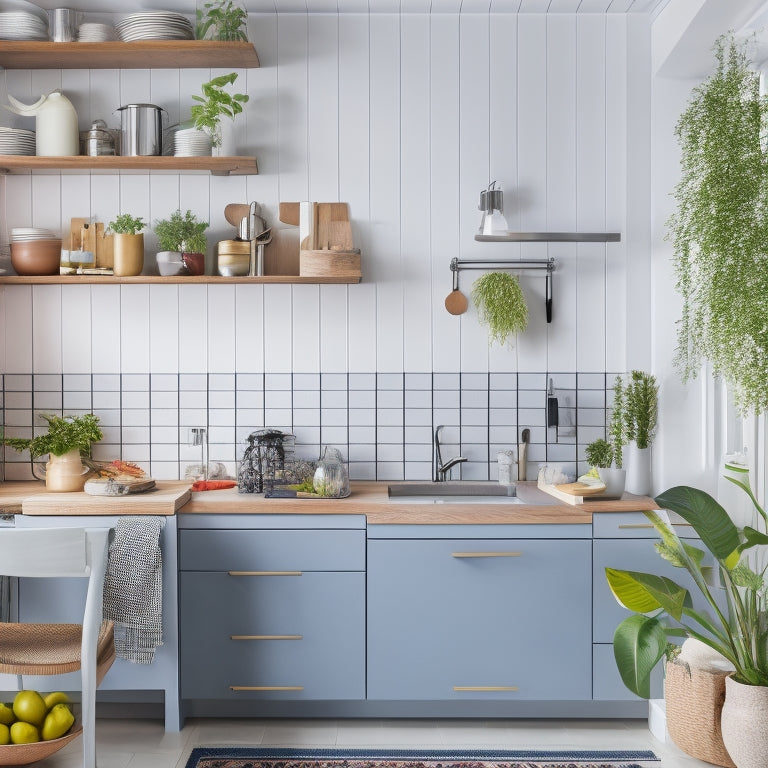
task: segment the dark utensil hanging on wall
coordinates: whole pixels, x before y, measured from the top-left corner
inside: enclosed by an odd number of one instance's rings
[[[558,400],[555,394],[552,377],[551,379],[550,377],[547,400],[547,426],[551,428],[553,427],[557,429],[559,426],[559,409]],[[556,432],[556,442],[558,437]]]
[[[547,324],[552,322],[553,285],[552,280],[552,273],[548,269],[546,276],[545,295],[546,318]]]

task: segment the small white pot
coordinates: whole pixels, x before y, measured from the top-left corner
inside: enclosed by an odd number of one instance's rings
[[[625,470],[612,467],[610,468],[598,468],[597,470],[601,481],[605,484],[606,489],[602,494],[607,497],[620,498],[624,491],[626,478],[626,474]]]
[[[626,468],[626,492],[638,495],[650,495],[652,490],[651,479],[651,454],[650,447],[639,449],[634,441],[625,447],[624,461]]]
[[[768,720],[768,686],[754,686],[738,683],[730,675],[726,680],[726,693],[721,718],[721,726],[723,741],[729,755],[738,768],[766,768],[768,764],[768,729],[764,726]]]

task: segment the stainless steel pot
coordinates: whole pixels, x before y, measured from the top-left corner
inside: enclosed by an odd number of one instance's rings
[[[121,154],[128,156],[151,156],[162,155],[162,116],[163,108],[152,104],[128,104],[117,109],[121,112]]]

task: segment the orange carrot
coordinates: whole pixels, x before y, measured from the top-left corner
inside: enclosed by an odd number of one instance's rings
[[[202,491],[224,489],[233,488],[238,484],[234,481],[230,480],[197,480],[192,485],[192,491]]]

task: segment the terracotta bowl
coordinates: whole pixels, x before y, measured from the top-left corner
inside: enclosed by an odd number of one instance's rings
[[[58,275],[60,266],[62,239],[52,239],[23,242],[12,242],[10,246],[11,252],[11,263],[18,275],[29,276]]]
[[[42,741],[30,744],[8,745],[0,746],[0,766],[14,766],[27,765],[43,759],[53,754],[82,734],[82,724],[76,720],[70,731],[60,738],[47,741]]]

